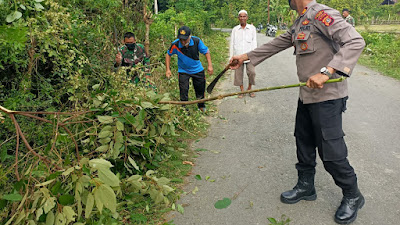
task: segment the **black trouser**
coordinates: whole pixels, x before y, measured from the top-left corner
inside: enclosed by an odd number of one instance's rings
[[[347,96],[345,98],[310,104],[304,104],[299,100],[297,109],[295,131],[298,163],[296,164],[296,168],[299,172],[315,174],[316,158],[316,152],[315,148],[317,147],[319,156],[323,162],[325,169],[331,174],[337,186],[341,187],[344,195],[349,196],[356,194],[358,190],[357,183],[357,178],[353,168],[352,168],[347,159],[347,148],[343,138],[344,134],[342,128],[342,114],[346,109]]]
[[[180,100],[183,101],[188,101],[189,83],[190,78],[192,78],[193,84],[195,90],[195,94],[197,99],[202,99],[204,98],[206,83],[204,70],[200,72],[195,74],[193,74],[179,73],[179,80],[180,96]],[[199,108],[203,108],[205,107],[205,103],[199,103],[198,106]]]

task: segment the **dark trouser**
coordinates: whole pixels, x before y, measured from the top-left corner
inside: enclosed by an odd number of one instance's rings
[[[347,148],[343,138],[344,134],[342,128],[342,114],[346,109],[347,96],[345,98],[310,104],[304,104],[299,100],[297,109],[295,131],[298,163],[296,165],[296,169],[301,173],[306,173],[315,174],[316,158],[316,152],[315,148],[317,147],[319,156],[323,162],[325,168],[332,176],[336,184],[341,188],[344,195],[349,196],[355,195],[358,191],[356,175],[347,158]]]
[[[204,70],[200,72],[195,74],[193,74],[179,73],[179,80],[180,96],[180,100],[183,101],[188,101],[189,83],[190,78],[192,78],[193,84],[195,90],[195,94],[197,99],[202,99],[204,98],[206,83]],[[205,103],[199,103],[198,106],[199,108],[203,108],[205,107]]]

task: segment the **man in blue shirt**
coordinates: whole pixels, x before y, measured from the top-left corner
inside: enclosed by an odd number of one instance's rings
[[[204,69],[199,59],[199,52],[205,55],[208,65],[207,72],[211,75],[213,74],[213,70],[210,52],[207,46],[206,47],[199,37],[191,36],[191,30],[186,26],[182,26],[178,31],[178,39],[174,40],[166,55],[166,75],[169,79],[171,75],[170,64],[171,56],[175,54],[178,56],[178,70],[179,78],[180,100],[183,101],[188,101],[189,81],[192,78],[194,88],[197,99],[203,99],[205,91],[206,83]],[[198,108],[203,112],[207,111],[204,103],[199,103]]]

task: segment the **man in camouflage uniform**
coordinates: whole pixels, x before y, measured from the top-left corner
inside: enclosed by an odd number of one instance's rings
[[[135,68],[136,65],[140,63],[144,66],[143,71],[144,69],[146,79],[148,80],[150,76],[149,68],[150,62],[149,58],[146,53],[143,45],[136,42],[134,34],[130,32],[124,33],[124,46],[120,47],[118,53],[116,54],[114,67],[124,66],[125,67],[130,67]],[[138,83],[140,79],[136,71],[132,71],[128,68],[127,73],[133,83]]]
[[[297,74],[301,82],[306,82],[306,86],[300,88],[295,124],[295,136],[297,152],[297,159],[296,168],[298,172],[298,182],[293,189],[282,193],[280,197],[282,203],[293,204],[303,200],[316,200],[317,196],[314,184],[316,161],[316,154],[318,153],[323,163],[325,170],[330,173],[335,183],[342,189],[343,197],[340,205],[336,212],[334,219],[338,224],[347,224],[352,222],[356,219],[358,210],[364,205],[365,200],[358,188],[356,173],[347,158],[347,148],[343,137],[344,133],[342,129],[342,114],[346,109],[346,101],[348,97],[347,81],[329,84],[324,83],[331,78],[337,78],[341,76],[350,76],[365,45],[363,38],[352,26],[343,19],[338,11],[318,3],[314,0],[289,0],[290,7],[298,12],[299,16],[288,31],[271,41],[247,53],[232,57],[231,61],[236,59],[240,62],[231,68],[236,70],[245,60],[250,60],[255,66],[277,53],[293,46],[296,57]]]
[[[354,18],[350,15],[349,10],[346,8],[342,10],[342,14],[345,19],[345,21],[352,25],[354,28],[355,26],[355,22]]]

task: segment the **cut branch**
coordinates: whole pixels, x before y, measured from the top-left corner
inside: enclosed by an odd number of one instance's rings
[[[220,95],[209,98],[191,101],[161,101],[157,103],[162,104],[169,104],[182,105],[186,105],[202,103],[209,101],[218,100],[220,100],[224,98],[241,94],[246,94],[256,92],[268,91],[280,89],[290,88],[297,87],[306,86],[306,85],[305,81],[301,83],[289,85],[285,85],[273,87],[269,87],[260,89],[249,90],[245,91],[232,93]],[[329,83],[333,83],[340,82],[344,81],[346,78],[342,76],[342,77],[336,79],[332,79],[328,80],[325,84]]]

